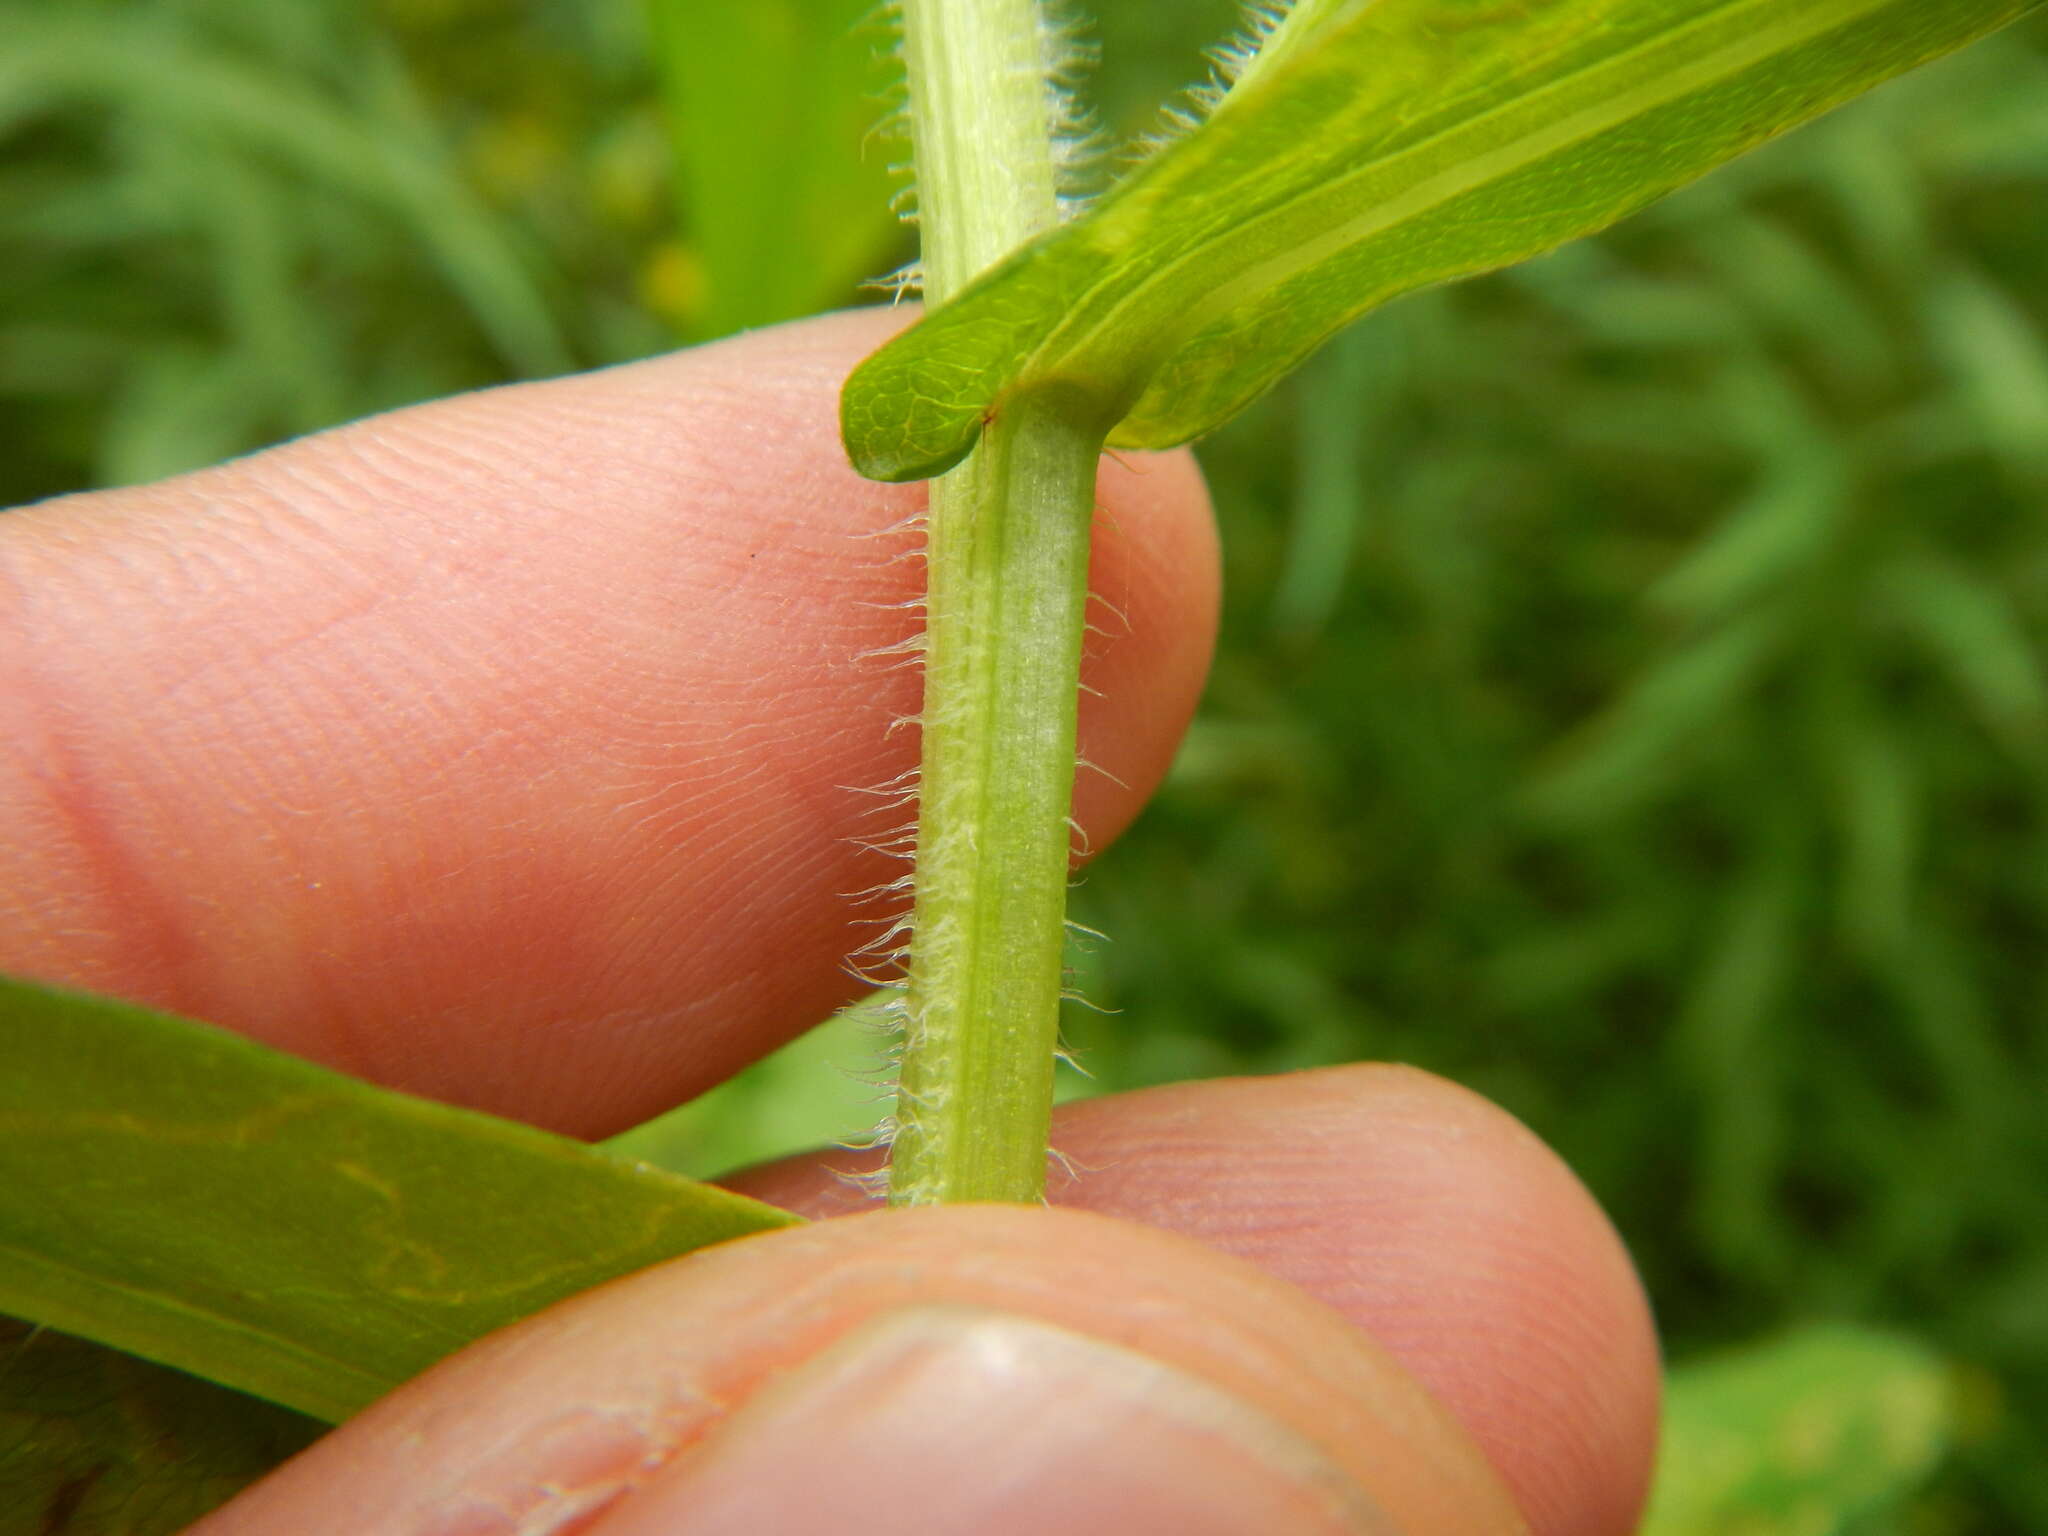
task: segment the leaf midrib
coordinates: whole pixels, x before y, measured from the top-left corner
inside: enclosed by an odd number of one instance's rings
[[[1123,354],[1164,360],[1234,309],[1248,290],[1272,291],[1352,244],[1497,181],[1613,127],[1721,83],[1755,63],[1897,6],[1901,0],[1838,0],[1794,20],[1746,34],[1702,60],[1612,97],[1477,156],[1462,160],[1335,230],[1290,249],[1189,304],[1159,304],[1158,300],[1188,266],[1207,257],[1209,241],[1159,266],[1093,321],[1058,327],[1031,353],[1014,378],[1031,378],[1042,361],[1085,353],[1091,338],[1116,329],[1124,316],[1152,308],[1178,309],[1185,319],[1173,326],[1170,345]],[[1736,0],[1676,29],[1664,32],[1420,140],[1393,155],[1379,157],[1278,201],[1249,220],[1231,227],[1231,238],[1246,238],[1324,200],[1341,200],[1349,188],[1411,160],[1434,154],[1504,118],[1536,112],[1544,100],[1614,72],[1637,68],[1699,33],[1734,25],[1743,13],[1775,9],[1783,0]],[[1118,392],[1134,400],[1143,387]],[[1079,328],[1080,340],[1064,344]]]

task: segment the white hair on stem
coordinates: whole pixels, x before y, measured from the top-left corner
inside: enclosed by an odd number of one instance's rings
[[[1203,54],[1209,66],[1208,78],[1190,86],[1161,106],[1158,127],[1137,137],[1125,153],[1126,168],[1135,166],[1197,129],[1219,110],[1231,92],[1254,73],[1258,64],[1278,51],[1278,42],[1293,24],[1308,25],[1333,7],[1313,0],[1277,0],[1273,3],[1246,3],[1238,30]]]

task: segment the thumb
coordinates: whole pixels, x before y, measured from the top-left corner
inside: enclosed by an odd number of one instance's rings
[[[1163,1232],[1073,1212],[962,1207],[877,1213],[764,1236],[688,1257],[598,1290],[471,1348],[387,1399],[199,1526],[193,1536],[288,1530],[308,1536],[373,1529],[391,1536],[474,1528],[629,1536],[883,1536],[999,1536],[1056,1531],[1076,1536],[1512,1533],[1526,1529],[1497,1478],[1451,1417],[1363,1334],[1301,1292],[1247,1265]]]

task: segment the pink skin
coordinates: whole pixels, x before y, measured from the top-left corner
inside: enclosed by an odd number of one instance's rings
[[[897,320],[862,312],[590,376],[471,395],[384,417],[156,487],[45,503],[0,525],[0,819],[15,833],[0,851],[0,968],[96,988],[225,1023],[377,1080],[582,1134],[606,1133],[695,1095],[854,994],[840,961],[874,931],[844,895],[893,878],[901,866],[855,846],[901,820],[860,789],[890,783],[914,765],[915,674],[868,654],[912,633],[921,571],[897,525],[921,508],[922,489],[863,482],[843,463],[834,423],[839,376]],[[1120,831],[1162,773],[1203,680],[1213,626],[1217,558],[1193,461],[1179,454],[1106,467],[1094,586],[1119,613],[1094,640],[1081,739],[1108,774],[1082,774],[1076,815],[1096,844]]]
[[[896,872],[855,840],[888,830],[863,793],[911,767],[915,677],[869,655],[906,635],[919,574],[900,531],[922,493],[860,482],[841,462],[833,424],[836,383],[897,319],[843,314],[605,373],[486,393],[401,412],[159,486],[58,500],[0,522],[0,967],[205,1016],[382,1082],[588,1135],[620,1127],[705,1088],[787,1038],[853,990],[839,963],[865,932],[842,896]],[[1077,1106],[1062,1116],[1057,1144],[1081,1172],[1055,1199],[1095,1214],[953,1211],[839,1222],[748,1242],[747,1281],[721,1257],[663,1266],[484,1343],[377,1407],[208,1524],[208,1531],[513,1531],[494,1515],[611,1467],[604,1515],[549,1530],[638,1530],[720,1444],[827,1475],[833,1458],[813,1442],[833,1396],[804,1364],[879,1319],[948,1306],[931,1338],[1053,1342],[1038,1380],[1121,1405],[1127,1349],[1195,1379],[1184,1398],[1244,1407],[1245,1442],[1326,1458],[1419,1530],[1501,1528],[1482,1451],[1538,1532],[1592,1536],[1631,1529],[1654,1439],[1656,1354],[1645,1305],[1619,1242],[1570,1173],[1509,1117],[1450,1086],[1409,1071],[1358,1067],[1263,1081],[1190,1085]],[[1104,465],[1093,583],[1115,613],[1091,646],[1082,750],[1116,776],[1082,774],[1076,813],[1097,848],[1124,826],[1164,770],[1199,691],[1213,634],[1218,560],[1204,492],[1190,458],[1170,454]],[[820,1215],[845,1209],[845,1189],[810,1160],[755,1172],[742,1185]],[[1146,1456],[1171,1458],[1184,1426],[1157,1426]]]

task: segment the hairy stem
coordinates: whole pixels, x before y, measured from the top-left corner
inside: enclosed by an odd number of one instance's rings
[[[920,804],[905,1046],[890,1174],[892,1204],[1036,1200],[1042,1197],[1062,973],[1077,682],[1095,476],[1102,438],[1078,400],[1052,391],[1005,403],[966,462],[931,486]],[[1037,0],[904,0],[903,13],[927,300],[941,304],[984,268],[1057,220],[1054,124]]]

